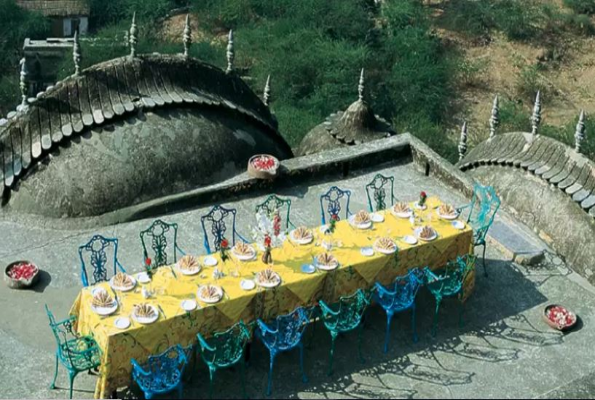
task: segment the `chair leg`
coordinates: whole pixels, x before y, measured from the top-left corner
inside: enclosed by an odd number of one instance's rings
[[[331,332],[331,345],[329,363],[329,369],[327,374],[330,376],[331,374],[332,376],[333,368],[333,362],[334,352],[335,342],[337,335],[336,333]]]
[[[358,330],[358,351],[361,364],[365,362],[365,360],[362,353],[362,346],[363,330],[364,326],[363,323],[360,323],[360,326]]]
[[[58,355],[56,355],[55,368],[55,372],[54,377],[50,386],[50,389],[55,389],[55,382],[57,377],[58,371]]]
[[[244,361],[248,366],[250,363],[252,348],[252,344],[251,342],[247,342],[244,354]]]
[[[418,342],[418,337],[416,327],[416,310],[415,303],[413,303],[411,311],[412,313],[412,324],[413,338],[413,342],[416,343]]]
[[[69,394],[69,398],[72,399],[73,389],[73,383],[76,376],[76,373],[69,372],[69,387],[70,385]]]
[[[267,387],[266,395],[269,396],[271,395],[272,383],[273,368],[274,366],[275,353],[271,351],[270,354],[269,373]]]
[[[437,326],[438,322],[438,316],[440,304],[440,300],[437,299],[436,302],[435,314],[434,317],[432,329],[432,337],[435,337],[436,335]]]
[[[463,318],[464,306],[465,305],[464,302],[461,301],[461,303],[459,311],[459,328],[462,328],[464,324],[463,322]]]
[[[391,322],[393,315],[393,313],[389,312],[387,312],[387,322],[385,338],[384,349],[384,353],[387,353],[388,351],[388,347],[390,335],[390,330]]]
[[[178,387],[178,397],[179,399],[183,399],[183,385],[180,383]]]
[[[215,369],[210,367],[209,370],[209,379],[210,377],[209,386],[209,399],[212,399],[213,387],[215,371]]]
[[[302,381],[303,383],[307,383],[308,381],[308,379],[305,373],[304,368],[303,357],[304,359],[304,346],[302,341],[301,340],[299,344],[300,356],[300,365],[302,376]]]
[[[482,256],[483,262],[484,276],[487,277],[488,277],[487,269],[486,264],[485,255],[486,249],[486,245],[484,242],[483,247],[483,254]]]
[[[240,373],[242,390],[242,394],[244,399],[247,399],[246,385],[245,382],[245,363],[241,362],[240,363]]]

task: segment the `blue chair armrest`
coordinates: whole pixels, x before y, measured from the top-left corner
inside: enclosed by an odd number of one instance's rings
[[[116,263],[119,268],[121,272],[126,273],[125,269],[124,268],[120,262],[118,261],[120,260],[116,260]]]
[[[382,285],[378,282],[376,282],[374,288],[380,297],[381,296],[389,296],[391,297],[396,295],[396,291],[391,291],[387,289]]]
[[[131,363],[133,367],[134,372],[135,372],[143,376],[147,377],[151,376],[151,373],[146,371],[139,365],[135,359],[131,359]]]
[[[179,251],[182,255],[183,256],[187,255],[185,254],[187,253],[183,250],[176,244],[175,246],[178,252]]]
[[[274,330],[269,327],[261,319],[257,319],[256,321],[259,328],[262,332],[266,334],[267,333],[275,334],[279,331],[278,330]]]
[[[424,267],[423,271],[426,279],[426,283],[431,283],[437,281],[441,280],[440,279],[437,275],[432,272],[428,267]]]
[[[235,232],[235,236],[236,235],[245,243],[251,243],[246,239],[240,234],[236,231],[233,232]]]
[[[199,333],[197,333],[197,338],[201,347],[203,350],[205,349],[211,352],[213,352],[216,350],[210,346],[206,341],[203,336]]]
[[[339,311],[335,311],[331,308],[322,300],[320,300],[319,303],[321,309],[324,315],[325,314],[329,314],[336,317],[337,316],[339,315]]]

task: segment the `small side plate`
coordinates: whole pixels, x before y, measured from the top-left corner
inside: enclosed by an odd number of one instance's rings
[[[151,279],[146,272],[141,272],[136,275],[137,280],[142,284],[146,284],[151,282]]]
[[[402,238],[403,243],[404,242],[408,244],[409,244],[413,245],[417,243],[417,238],[413,237],[415,236],[408,235]]]
[[[309,264],[305,264],[301,266],[301,270],[303,273],[310,274],[314,273],[316,270],[316,269],[313,265]]]
[[[214,266],[218,264],[218,260],[214,257],[210,256],[207,256],[203,258],[203,261],[204,265],[209,266]]]
[[[362,247],[360,250],[361,254],[364,256],[369,257],[374,255],[374,249],[371,247]]]
[[[384,215],[376,212],[375,213],[371,213],[370,216],[371,220],[376,223],[380,223],[384,221]]]
[[[130,319],[127,317],[119,317],[115,319],[114,324],[118,329],[127,329],[130,325]]]
[[[244,279],[240,282],[240,286],[242,289],[247,291],[252,290],[255,288],[255,282],[252,280]]]
[[[186,299],[181,302],[181,307],[186,311],[191,311],[197,308],[197,303],[195,300],[191,299]]]
[[[451,225],[456,229],[463,230],[465,227],[465,223],[461,221],[457,220],[453,221],[452,221]]]

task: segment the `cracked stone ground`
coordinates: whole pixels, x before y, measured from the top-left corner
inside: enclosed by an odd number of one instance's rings
[[[338,339],[335,354],[335,372],[330,378],[326,374],[331,337],[320,324],[306,333],[305,369],[310,382],[301,383],[297,351],[277,356],[274,373],[273,396],[287,398],[401,398],[454,397],[476,398],[577,397],[589,398],[594,396],[595,361],[590,351],[595,335],[590,327],[594,320],[595,290],[567,268],[562,260],[550,253],[540,265],[529,267],[517,266],[494,246],[488,246],[487,254],[489,277],[478,274],[475,292],[465,307],[463,327],[458,324],[459,303],[447,300],[441,308],[438,333],[435,339],[429,336],[435,302],[424,288],[417,297],[419,342],[413,344],[409,312],[396,316],[392,326],[391,347],[387,355],[382,352],[386,319],[382,311],[375,306],[369,309],[363,344],[365,363],[360,363],[355,352],[357,334],[348,334]],[[0,220],[0,263],[4,265],[15,259],[43,260],[39,266],[48,271],[35,291],[12,291],[0,285],[0,398],[67,398],[67,374],[60,368],[56,390],[47,389],[53,374],[55,344],[42,306],[46,302],[60,318],[65,316],[80,289],[80,274],[75,250],[96,231],[56,231],[45,228],[31,228]],[[391,167],[381,172],[396,176],[395,191],[402,200],[415,200],[419,187],[456,205],[465,200],[439,182],[421,175],[408,165]],[[151,221],[145,220],[97,230],[97,233],[119,237],[122,250],[119,258],[130,271],[139,270],[141,256],[137,233]],[[294,199],[292,218],[297,224],[318,224],[317,195],[329,186],[329,182],[296,189],[290,194]],[[264,397],[269,359],[267,350],[257,342],[252,347],[251,363],[247,371],[247,388],[249,397]],[[550,303],[560,303],[574,310],[581,318],[578,328],[566,335],[552,330],[542,322],[543,307]],[[182,248],[194,253],[202,253],[198,220],[204,209],[169,216],[164,219],[180,223]],[[184,395],[188,398],[206,397],[208,392],[208,372],[200,362],[194,370],[190,365]],[[225,370],[216,375],[215,391],[216,397],[241,397],[239,370]],[[352,210],[363,208],[365,199],[360,188],[374,176],[370,173],[345,179],[340,185],[355,191]],[[75,398],[92,398],[97,376],[82,374],[75,379]],[[240,216],[249,215],[260,198],[224,203],[238,207]],[[119,397],[138,398],[137,390],[121,389]],[[246,218],[239,225],[240,232],[247,232],[252,221]]]

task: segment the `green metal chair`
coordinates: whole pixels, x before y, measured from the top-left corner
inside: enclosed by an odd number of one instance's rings
[[[274,194],[272,194],[263,202],[257,205],[255,210],[257,214],[260,210],[264,210],[269,217],[277,210],[279,211],[279,215],[281,216],[285,215],[285,228],[290,230],[290,227],[295,228],[295,225],[290,221],[291,200],[281,198]],[[287,211],[281,211],[286,207]]]
[[[167,223],[159,219],[153,222],[150,227],[145,230],[140,232],[140,237],[143,248],[144,261],[149,257],[148,244],[153,254],[153,264],[158,267],[175,263],[178,258],[178,251],[182,256],[186,253],[177,245],[177,237],[178,225],[175,223]],[[173,240],[168,244],[168,237]],[[170,258],[170,253],[173,253],[173,258]]]
[[[358,289],[354,294],[340,297],[339,302],[331,306],[327,305],[323,300],[319,301],[320,308],[322,313],[322,321],[329,332],[332,340],[330,354],[328,375],[330,376],[333,371],[333,362],[335,341],[339,334],[351,331],[359,327],[358,338],[358,351],[361,362],[365,362],[362,354],[361,345],[363,329],[363,324],[362,322],[366,309],[370,303],[371,293],[365,293],[362,289]]]
[[[474,247],[483,246],[483,256],[482,254],[484,275],[487,276],[487,271],[485,258],[486,246],[486,239],[487,233],[493,223],[496,214],[500,206],[501,202],[492,186],[483,186],[479,184],[475,184],[471,203],[459,208],[459,212],[469,207],[469,213],[467,223],[474,229]]]
[[[365,186],[368,201],[369,211],[371,212],[383,210],[395,203],[396,199],[394,195],[394,177],[386,177],[381,174],[377,174],[372,181]],[[388,194],[387,191],[389,188],[390,185],[390,205],[386,202]],[[373,203],[377,204],[376,205],[375,211]]]
[[[250,333],[246,325],[240,321],[224,332],[215,332],[210,339],[205,339],[199,332],[197,336],[202,359],[208,367],[210,376],[209,389],[209,397],[212,398],[213,383],[215,374],[217,370],[230,367],[240,363],[241,371],[241,382],[243,395],[246,399],[245,378],[244,352],[247,343],[250,338]]]
[[[432,337],[436,336],[439,309],[442,301],[446,298],[456,298],[462,303],[459,312],[459,325],[462,325],[462,317],[464,309],[463,296],[463,284],[468,274],[475,268],[476,256],[471,254],[456,258],[458,260],[448,262],[445,268],[435,273],[431,271],[428,267],[424,268],[425,285],[436,300],[435,312],[432,329]]]
[[[45,309],[50,322],[49,325],[51,328],[57,344],[55,370],[54,377],[49,389],[55,389],[55,384],[58,372],[58,364],[60,363],[68,370],[70,385],[69,398],[72,399],[73,387],[74,378],[81,372],[99,368],[101,356],[101,351],[94,339],[88,336],[80,336],[75,333],[72,326],[76,319],[73,315],[67,319],[57,322],[46,304]]]

